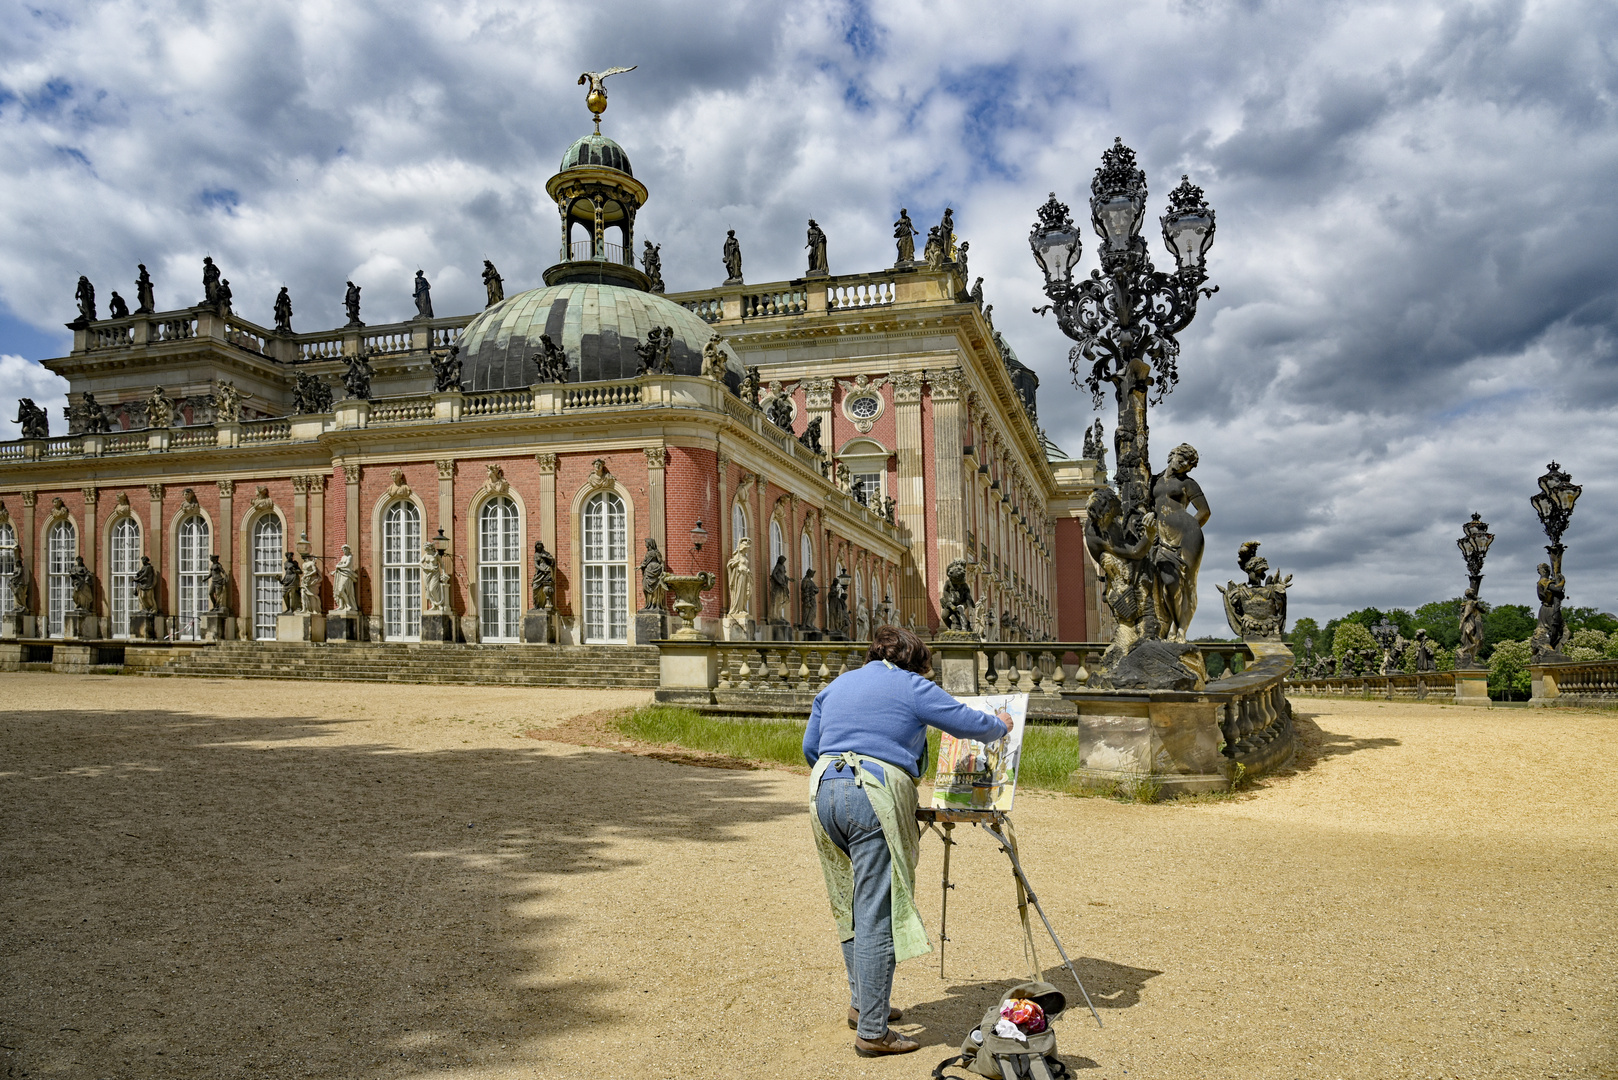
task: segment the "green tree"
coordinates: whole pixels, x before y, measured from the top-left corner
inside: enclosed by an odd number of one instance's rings
[[[1491,656],[1495,646],[1503,642],[1526,641],[1531,637],[1536,625],[1536,618],[1526,605],[1499,605],[1489,610],[1485,617],[1485,645],[1479,656],[1486,658]]]
[[[1337,626],[1333,639],[1332,646],[1333,654],[1339,661],[1350,648],[1359,649],[1369,649],[1380,652],[1375,640],[1365,626],[1357,620],[1346,618]]]
[[[1497,643],[1489,664],[1488,688],[1490,697],[1495,700],[1514,701],[1526,701],[1531,695],[1531,674],[1528,669],[1531,658],[1531,649],[1526,641],[1507,640]]]
[[[1304,640],[1312,638],[1316,649],[1324,652],[1327,641],[1314,619],[1305,617],[1296,621],[1286,637],[1287,642],[1295,655],[1302,656]]]
[[[1609,634],[1618,629],[1618,617],[1591,607],[1564,607],[1563,614],[1568,629],[1572,632],[1589,629]]]
[[[1450,600],[1430,602],[1419,607],[1413,614],[1414,629],[1427,631],[1429,638],[1444,648],[1454,649],[1460,641],[1459,619],[1463,598],[1458,597]],[[1485,614],[1489,609],[1484,605]]]

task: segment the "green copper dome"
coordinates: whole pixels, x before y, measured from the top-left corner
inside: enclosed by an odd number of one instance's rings
[[[568,148],[561,162],[560,171],[589,166],[612,168],[633,177],[633,172],[628,156],[619,144],[596,131],[579,139]]]

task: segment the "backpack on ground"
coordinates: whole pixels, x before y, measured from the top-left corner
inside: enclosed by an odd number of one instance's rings
[[[944,1070],[956,1066],[993,1080],[1062,1080],[1072,1074],[1056,1055],[1056,1042],[1051,1023],[1065,1009],[1066,997],[1050,983],[1026,982],[1011,987],[985,1014],[982,1021],[963,1041],[960,1054],[942,1062],[932,1073],[937,1080],[948,1080]],[[1025,1040],[997,1035],[994,1028],[1001,1017],[1001,1006],[1010,999],[1029,999],[1040,1005],[1047,1023],[1043,1031],[1027,1035]]]

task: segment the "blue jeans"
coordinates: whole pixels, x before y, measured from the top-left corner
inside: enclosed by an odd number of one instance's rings
[[[892,933],[890,878],[891,860],[886,838],[865,791],[852,778],[827,771],[816,793],[816,809],[820,822],[834,844],[852,859],[854,885],[853,906],[854,940],[841,943],[853,1005],[859,1012],[857,1034],[864,1039],[880,1039],[887,1031],[895,957]]]

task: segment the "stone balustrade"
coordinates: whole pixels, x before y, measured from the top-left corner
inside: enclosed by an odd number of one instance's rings
[[[396,397],[373,399],[369,405],[369,424],[411,423],[431,419],[434,415],[432,395],[405,395]]]
[[[269,337],[267,332],[235,317],[227,317],[225,321],[224,337],[226,341],[240,348],[268,357],[273,355],[268,346]]]
[[[1297,694],[1317,696],[1394,700],[1453,700],[1457,693],[1456,673],[1451,671],[1414,674],[1376,675],[1345,677],[1332,676],[1320,677],[1302,676],[1295,672],[1288,678],[1288,689]]]
[[[292,422],[288,417],[244,422],[241,426],[240,439],[241,445],[250,445],[290,440]]]
[[[361,348],[364,353],[383,355],[406,353],[414,351],[413,334],[410,329],[395,329],[381,330],[363,335],[361,339]]]
[[[1537,705],[1618,704],[1618,658],[1531,666],[1532,696],[1529,703]]]
[[[298,359],[305,362],[315,362],[340,359],[343,355],[344,338],[340,333],[320,336],[311,335],[298,340]]]
[[[465,395],[463,416],[471,417],[493,416],[532,412],[533,400],[531,391],[525,388],[516,390],[506,390],[474,393]]]
[[[567,385],[562,396],[562,407],[564,411],[597,408],[612,408],[641,404],[643,389],[641,379]]]

